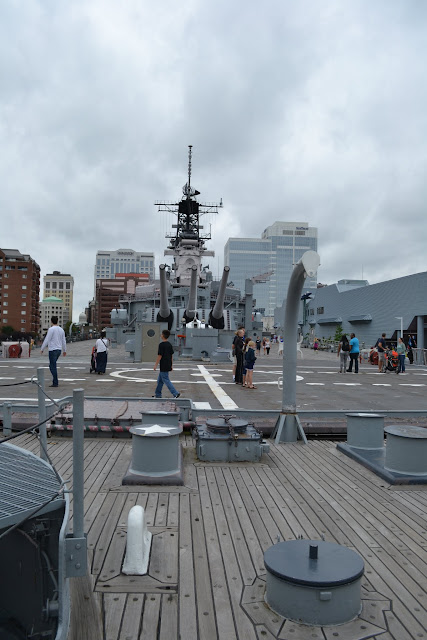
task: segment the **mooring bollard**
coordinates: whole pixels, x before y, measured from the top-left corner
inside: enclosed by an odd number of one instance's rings
[[[415,476],[427,476],[427,428],[409,425],[390,425],[385,430],[387,437],[385,451],[385,461],[384,468],[390,471]]]
[[[384,416],[378,414],[360,413],[347,414],[347,444],[352,447],[364,449],[381,449],[384,445]]]
[[[309,625],[336,625],[345,623],[357,617],[361,610],[361,581],[364,571],[364,560],[355,552],[344,546],[319,540],[292,540],[279,543],[267,549],[264,555],[264,561],[267,572],[266,594],[265,598],[268,605],[278,614],[293,621]]]

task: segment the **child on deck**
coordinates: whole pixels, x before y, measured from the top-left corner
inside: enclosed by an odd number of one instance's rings
[[[248,344],[248,347],[245,355],[246,373],[246,380],[247,388],[254,389],[258,388],[253,384],[253,369],[256,359],[254,347],[255,347],[255,343],[251,340]]]

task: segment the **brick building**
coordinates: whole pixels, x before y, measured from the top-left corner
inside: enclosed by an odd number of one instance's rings
[[[40,282],[40,267],[29,255],[23,254],[14,249],[0,249],[0,326],[7,325],[12,326],[14,330],[38,335],[40,328],[40,313],[39,304]]]
[[[149,283],[150,278],[149,274],[133,273],[117,273],[114,279],[96,279],[95,310],[94,325],[101,329],[111,324],[110,314],[113,309],[119,307],[119,299],[122,294],[134,294],[137,285]]]

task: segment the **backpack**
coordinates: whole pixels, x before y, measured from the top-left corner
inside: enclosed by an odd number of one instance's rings
[[[348,341],[343,341],[342,344],[342,348],[341,346],[342,351],[347,352],[351,351],[350,350],[350,345]]]

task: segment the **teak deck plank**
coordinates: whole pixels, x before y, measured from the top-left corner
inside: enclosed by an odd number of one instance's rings
[[[102,615],[94,612],[93,628],[104,626],[104,640],[249,640],[269,640],[292,637],[296,640],[312,637],[313,629],[287,621],[271,612],[263,601],[265,586],[264,551],[277,541],[278,534],[283,539],[324,537],[355,549],[365,560],[365,573],[362,583],[363,610],[359,619],[338,630],[342,640],[360,637],[362,632],[373,640],[410,640],[427,639],[427,487],[393,487],[336,449],[335,443],[326,441],[275,445],[270,443],[270,453],[263,457],[262,464],[205,463],[197,461],[191,437],[186,436],[184,450],[184,487],[145,486],[121,487],[121,479],[130,458],[130,441],[115,439],[86,439],[84,444],[85,492],[85,529],[88,535],[88,555],[93,569],[88,584],[93,584],[95,602],[101,602]],[[126,576],[120,573],[125,550],[128,513],[135,503],[145,507],[147,524],[153,535],[153,551],[147,576]],[[72,489],[72,438],[48,441],[48,451],[53,463]],[[74,617],[73,635],[84,639],[90,609]],[[26,433],[12,442],[38,454],[39,446],[36,437]],[[73,604],[83,609],[87,600],[76,579],[73,585]],[[322,640],[335,640],[336,628],[314,630]]]

